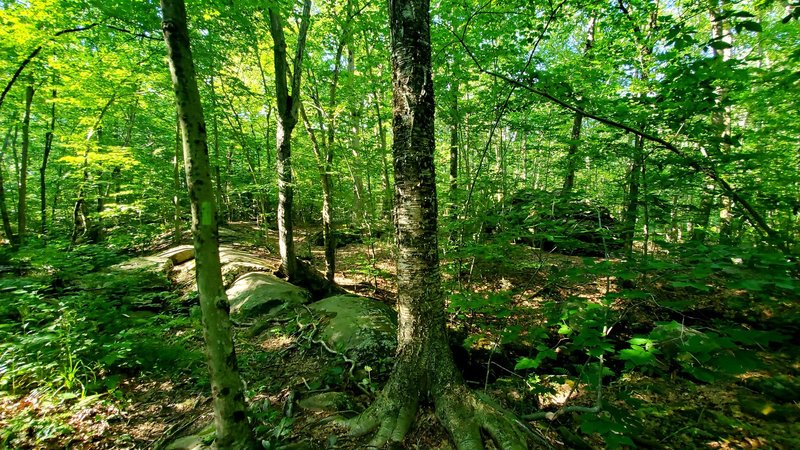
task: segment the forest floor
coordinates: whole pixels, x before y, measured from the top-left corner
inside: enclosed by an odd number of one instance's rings
[[[449,307],[454,352],[469,387],[485,391],[519,416],[551,448],[800,448],[800,334],[791,326],[779,329],[780,336],[763,341],[738,336],[727,328],[770,333],[757,325],[779,317],[797,319],[797,298],[780,299],[776,308],[755,302],[731,304],[731,297],[750,299],[746,292],[710,275],[704,290],[665,280],[664,273],[616,270],[609,260],[546,253],[523,245],[507,245],[498,253],[487,250],[475,258],[444,252],[442,266]],[[0,430],[0,448],[163,449],[180,437],[201,434],[214,419],[201,358],[175,358],[182,364],[115,375],[113,388],[92,394],[58,396],[41,388],[0,391]],[[364,448],[364,439],[351,438],[330,423],[334,413],[302,409],[297,402],[311,394],[330,391],[345,392],[349,398],[346,414],[363,410],[373,398],[391,367],[375,367],[364,380],[350,377],[345,360],[314,345],[298,330],[291,331],[286,322],[277,321],[256,334],[237,327],[237,353],[258,433],[267,448]],[[348,290],[393,305],[396,290],[392,247],[383,239],[367,244],[354,242],[339,249],[336,282]],[[203,346],[195,309],[187,306],[192,285],[182,282],[180,265],[171,270],[176,300],[168,307],[143,313],[143,319],[162,329],[164,341],[198,352]],[[265,245],[260,231],[251,224],[232,224],[222,236],[222,243],[277,265],[275,235],[270,232]],[[429,407],[424,407],[400,449],[452,449],[452,444]],[[323,249],[309,243],[314,230],[298,230],[298,253],[323,270]],[[732,365],[730,360],[754,362],[738,372],[712,369]],[[652,352],[654,330],[661,330],[660,351]],[[167,248],[166,242],[156,242],[146,250],[154,252]],[[574,407],[598,407],[598,411],[570,411]],[[749,352],[740,354],[738,347],[747,344]],[[103,371],[95,373],[96,381],[104,379]]]

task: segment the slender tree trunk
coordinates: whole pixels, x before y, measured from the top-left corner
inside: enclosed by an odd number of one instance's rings
[[[172,199],[173,205],[173,244],[178,245],[182,239],[181,222],[181,212],[180,208],[179,195],[181,187],[180,182],[180,162],[182,159],[182,141],[180,125],[180,117],[176,116],[175,151],[173,162],[173,195]]]
[[[642,168],[644,164],[644,150],[643,152],[644,141],[640,136],[635,137],[634,150],[628,182],[628,196],[627,203],[624,215],[624,221],[622,234],[623,240],[623,247],[626,257],[630,258],[632,255],[633,243],[635,234],[638,212],[640,183]]]
[[[711,11],[712,29],[712,38],[721,42],[728,44],[728,48],[718,49],[712,49],[714,58],[723,62],[729,61],[732,56],[732,36],[728,25],[726,21],[725,10],[728,0],[713,0]],[[721,141],[719,152],[721,156],[729,153],[730,145],[725,141],[730,137],[731,119],[731,107],[724,104],[728,95],[727,89],[719,85],[715,91],[716,97],[716,103],[719,109],[712,114],[712,123]],[[719,233],[719,239],[721,244],[731,244],[732,235],[732,214],[733,202],[730,196],[724,194],[720,196],[721,202]]]
[[[449,185],[449,195],[450,213],[451,219],[455,220],[458,209],[456,205],[458,194],[458,176],[459,148],[458,129],[460,120],[458,112],[458,105],[459,89],[458,80],[453,80],[452,103],[450,134]]]
[[[56,223],[56,212],[59,202],[59,198],[61,191],[62,184],[63,166],[58,164],[57,169],[55,189],[51,206],[51,212],[50,216],[53,223]]]
[[[701,194],[699,209],[696,220],[694,222],[692,229],[692,234],[691,241],[704,245],[710,223],[711,211],[713,207],[715,184],[704,184],[705,188]]]
[[[335,273],[335,253],[336,255],[335,239],[332,233],[332,220],[331,207],[332,199],[330,173],[331,168],[330,163],[328,158],[332,153],[328,151],[323,156],[323,149],[320,148],[320,144],[302,105],[300,108],[300,113],[312,144],[312,148],[316,158],[322,188],[323,198],[322,212],[323,236],[326,266],[326,279],[333,282]]]
[[[674,243],[678,243],[681,238],[681,229],[678,220],[678,195],[672,195],[672,206],[670,211],[670,215],[669,242]]]
[[[217,100],[215,85],[215,79],[212,74],[210,83],[212,98],[212,113],[211,115],[213,140],[212,138],[214,163],[213,168],[216,185],[215,198],[217,204],[222,211],[219,215],[219,219],[223,224],[226,221],[222,219],[228,217],[229,205],[227,194],[227,182],[223,184],[220,158],[219,143],[218,121],[217,117],[218,113]]]
[[[240,378],[232,335],[228,300],[225,295],[218,249],[218,235],[217,212],[209,165],[206,129],[187,32],[184,0],[162,0],[163,28],[182,135],[184,162],[192,213],[192,232],[195,250],[197,283],[203,320],[204,335],[214,404],[217,448],[226,449],[251,449],[260,448],[254,438],[248,422],[242,382]]]
[[[45,144],[41,166],[39,170],[40,174],[40,212],[41,220],[40,231],[43,237],[47,230],[47,222],[46,183],[46,170],[53,143],[56,119],[56,105],[55,100],[57,97],[57,90],[53,89],[52,95],[51,116],[50,126],[48,131],[45,136]]]
[[[15,123],[14,125],[12,138],[11,143],[11,147],[14,166],[14,174],[16,178],[15,182],[18,189],[21,176],[20,169],[19,155],[17,145],[19,134],[19,124]],[[17,196],[14,200],[13,206],[17,209],[19,204],[18,197],[18,191]]]
[[[561,194],[564,196],[569,196],[574,188],[575,176],[578,160],[578,153],[584,116],[581,112],[576,112],[574,116],[570,143],[567,156],[567,168]],[[584,49],[584,58],[588,58],[594,43],[594,39],[596,19],[593,15],[590,19],[587,36]]]
[[[310,17],[310,0],[305,0],[301,20],[296,51],[291,76],[291,86],[287,84],[288,72],[288,65],[286,51],[286,44],[281,16],[275,8],[269,8],[270,24],[270,31],[274,44],[274,57],[277,107],[278,111],[278,123],[276,135],[277,147],[277,164],[279,197],[278,208],[278,223],[279,245],[282,266],[287,279],[292,280],[298,277],[293,238],[292,216],[293,200],[293,187],[291,163],[291,134],[297,122],[300,103],[300,87],[305,43]]]
[[[89,157],[92,145],[90,140],[97,134],[99,139],[99,131],[105,114],[116,99],[116,93],[114,93],[106,103],[100,112],[96,120],[87,132],[86,145],[83,156],[83,179],[78,191],[77,198],[73,211],[73,231],[71,237],[71,244],[74,245],[79,237],[87,233],[90,227],[88,221],[88,216],[86,204],[86,192],[89,182]]]
[[[4,174],[3,159],[11,137],[12,131],[10,127],[3,141],[2,150],[0,150],[0,217],[2,217],[2,224],[4,233],[9,242],[14,246],[16,242],[16,237],[14,236],[6,203],[6,198],[4,186]]]
[[[24,244],[26,236],[27,220],[27,176],[29,157],[30,135],[30,113],[34,92],[34,87],[30,85],[26,87],[25,100],[25,109],[22,130],[22,143],[20,159],[19,185],[18,198],[19,205],[17,210],[18,218],[18,241],[20,245]]]
[[[574,186],[575,177],[575,173],[578,161],[577,154],[581,136],[581,131],[583,119],[584,117],[582,113],[577,112],[574,116],[571,137],[567,157],[567,168],[561,194],[564,196],[570,195]]]
[[[393,206],[393,197],[389,173],[388,152],[387,138],[380,106],[381,98],[376,90],[375,95],[375,103],[374,103],[377,121],[377,127],[380,149],[380,153],[382,169],[382,189],[384,193],[382,204],[382,216],[387,219],[391,214]]]

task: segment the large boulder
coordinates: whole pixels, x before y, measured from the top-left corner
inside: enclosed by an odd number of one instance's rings
[[[310,309],[326,319],[320,327],[320,336],[330,348],[345,355],[359,366],[370,365],[380,366],[381,362],[393,355],[396,348],[397,319],[394,311],[384,304],[372,299],[350,295],[338,295],[321,300],[310,305]]]
[[[223,282],[226,287],[230,287],[233,282],[241,276],[247,273],[254,272],[272,272],[277,266],[277,264],[255,256],[249,253],[229,247],[223,246],[219,251]],[[176,267],[172,275],[175,280],[179,285],[186,286],[194,285],[195,279],[195,261],[191,260],[183,264]]]
[[[273,316],[285,310],[295,308],[310,302],[311,297],[308,291],[280,279],[271,274],[258,272],[252,272],[244,275],[236,280],[227,292],[231,308],[231,316],[236,319],[251,319],[262,315]]]

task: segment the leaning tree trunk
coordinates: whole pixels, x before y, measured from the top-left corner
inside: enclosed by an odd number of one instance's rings
[[[291,76],[291,86],[287,85],[288,67],[286,51],[286,43],[281,16],[274,7],[269,8],[270,24],[270,31],[274,44],[274,59],[277,107],[278,115],[276,136],[277,146],[277,165],[279,198],[277,215],[280,253],[283,270],[288,280],[292,280],[298,277],[293,237],[292,215],[293,201],[293,188],[291,162],[291,134],[298,120],[298,112],[300,104],[300,87],[305,43],[310,17],[310,0],[305,0]]]
[[[482,448],[480,429],[485,429],[503,449],[525,448],[524,440],[513,421],[501,410],[491,406],[466,388],[454,362],[446,334],[444,301],[440,283],[437,231],[437,204],[434,157],[434,100],[431,73],[431,45],[428,1],[390,0],[394,102],[393,143],[395,178],[395,219],[398,248],[398,345],[395,366],[387,383],[376,400],[364,413],[346,422],[353,434],[364,434],[379,428],[370,445],[379,447],[388,441],[401,441],[413,423],[419,404],[426,400],[432,400],[439,418],[452,435],[459,449]]]
[[[184,0],[161,0],[163,16],[163,32],[168,52],[168,57],[182,135],[184,164],[192,212],[192,232],[195,250],[197,283],[203,320],[204,336],[214,404],[216,432],[216,446],[223,449],[260,448],[254,439],[248,423],[243,387],[240,377],[232,338],[229,305],[223,286],[218,248],[218,232],[216,203],[210,173],[206,129],[187,32]]]
[[[27,224],[27,204],[26,200],[27,194],[27,176],[29,155],[30,137],[30,116],[31,106],[34,94],[34,87],[30,85],[26,87],[25,102],[25,110],[22,128],[22,145],[20,159],[19,186],[18,197],[18,227],[17,231],[18,235],[18,241],[20,245],[24,244]]]

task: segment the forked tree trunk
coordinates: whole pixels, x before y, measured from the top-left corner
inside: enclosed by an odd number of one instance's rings
[[[398,284],[398,345],[395,365],[388,381],[376,400],[365,412],[347,422],[354,434],[364,434],[379,428],[370,445],[381,447],[386,441],[401,441],[409,429],[421,402],[432,400],[439,418],[452,435],[459,449],[482,448],[480,429],[486,429],[503,449],[525,448],[524,441],[513,422],[500,410],[489,405],[467,389],[455,365],[446,334],[444,300],[440,282],[437,230],[437,204],[434,157],[434,100],[431,73],[431,45],[428,1],[396,0],[389,2],[392,51],[394,104],[393,143],[395,178],[395,219],[398,250],[397,268]]]
[[[25,100],[25,109],[22,127],[22,145],[20,159],[19,186],[18,197],[18,222],[17,237],[20,245],[24,244],[26,236],[27,220],[27,176],[29,157],[30,135],[30,116],[31,106],[34,94],[34,87],[30,85],[26,87]]]
[[[284,273],[289,281],[298,277],[293,236],[292,216],[293,200],[293,187],[291,163],[291,136],[298,119],[298,112],[300,104],[300,87],[305,43],[310,17],[310,0],[305,0],[291,76],[291,86],[287,85],[288,67],[286,51],[286,43],[281,16],[275,8],[269,8],[270,24],[270,31],[274,44],[274,59],[277,107],[278,115],[276,136],[277,146],[277,165],[279,198],[277,216],[281,261]]]
[[[209,165],[206,129],[187,32],[184,0],[161,0],[163,16],[163,32],[168,52],[168,57],[182,135],[184,164],[192,212],[192,230],[196,262],[196,276],[202,314],[207,358],[210,375],[215,416],[216,436],[216,447],[223,449],[253,449],[261,447],[255,442],[248,422],[243,387],[240,377],[232,338],[229,305],[223,286],[218,248],[217,212]]]

